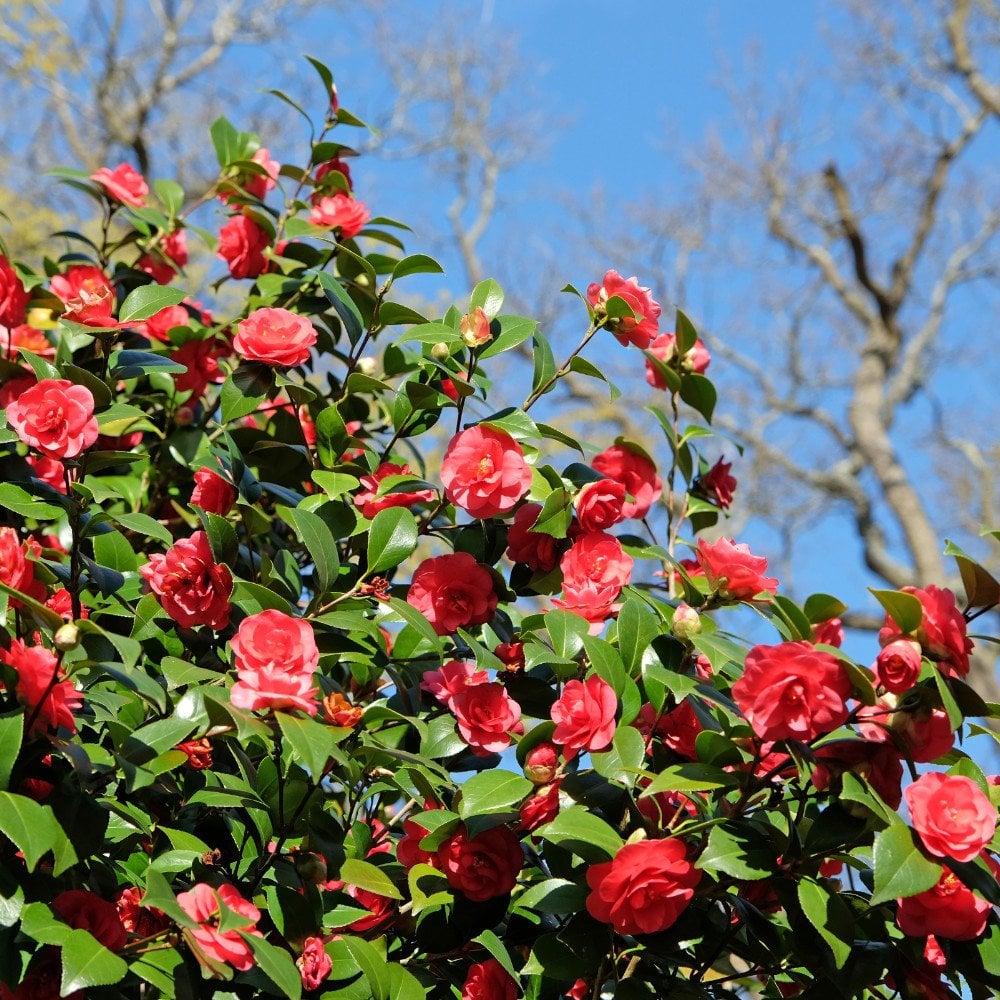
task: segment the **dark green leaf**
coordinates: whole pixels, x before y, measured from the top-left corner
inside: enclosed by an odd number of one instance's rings
[[[110,377],[120,379],[129,379],[153,372],[179,373],[187,371],[187,367],[172,360],[165,355],[142,350],[124,350],[113,353],[110,360]]]
[[[874,868],[875,886],[871,901],[872,906],[898,898],[910,897],[933,887],[938,881],[942,872],[942,866],[927,859],[917,845],[910,829],[898,819],[876,835],[874,851]]]
[[[806,601],[803,607],[804,612],[810,624],[819,624],[828,620],[839,617],[847,610],[847,605],[835,597],[821,593],[811,595]]]
[[[609,825],[582,806],[575,805],[566,810],[562,810],[554,820],[535,832],[542,839],[561,846],[587,861],[600,862],[614,857],[623,845],[622,839]]]
[[[530,794],[533,788],[532,783],[523,777],[512,772],[501,770],[483,771],[471,777],[462,786],[459,813],[464,820],[472,816],[508,812]]]
[[[70,932],[67,940],[63,943],[61,955],[62,965],[61,994],[65,996],[74,991],[96,986],[112,985],[123,979],[129,970],[123,959],[106,948],[85,930],[75,929]]]
[[[805,916],[831,949],[836,967],[842,968],[850,956],[854,939],[853,919],[850,911],[843,901],[824,886],[812,879],[803,877],[798,884],[798,900]]]
[[[239,930],[239,934],[250,947],[259,968],[278,988],[288,1000],[300,1000],[302,991],[301,976],[289,952],[272,944],[262,937]]]
[[[180,304],[186,296],[186,292],[177,288],[152,283],[135,288],[124,300],[119,311],[119,321],[126,324],[146,320],[167,307]]]
[[[733,822],[711,828],[706,845],[694,866],[712,872],[721,872],[742,879],[761,879],[773,874],[775,867],[774,854],[762,837],[746,824]]]
[[[6,791],[8,786],[11,773],[20,751],[22,742],[24,721],[24,713],[22,708],[17,711],[0,716],[0,791]]]
[[[421,254],[415,254],[406,257],[399,261],[392,270],[392,278],[395,280],[412,274],[425,273],[433,274],[444,273],[440,264],[431,257]]]
[[[695,373],[682,375],[680,395],[682,399],[704,417],[707,422],[711,423],[712,417],[717,399],[717,394],[713,383],[705,376]]]
[[[307,549],[313,561],[319,585],[318,593],[325,593],[329,591],[337,578],[340,564],[336,542],[330,529],[324,520],[318,515],[300,507],[289,511],[290,517],[300,538]]]
[[[376,573],[396,566],[415,550],[418,538],[418,528],[415,518],[407,509],[396,507],[379,511],[373,521],[369,532],[367,556],[369,573]]]

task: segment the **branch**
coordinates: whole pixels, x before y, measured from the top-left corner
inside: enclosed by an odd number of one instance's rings
[[[1000,118],[1000,87],[989,82],[980,70],[972,54],[968,38],[968,22],[971,6],[970,0],[952,0],[953,6],[951,12],[945,20],[945,30],[949,43],[953,61],[953,67],[964,79],[970,90],[985,110]]]

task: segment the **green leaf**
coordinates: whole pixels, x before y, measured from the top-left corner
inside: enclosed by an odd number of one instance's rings
[[[772,606],[776,613],[788,626],[793,640],[801,640],[812,641],[812,630],[808,616],[791,599],[779,594],[773,598]]]
[[[414,254],[404,258],[395,265],[392,271],[393,280],[419,273],[435,274],[444,273],[443,269],[439,263],[431,257],[421,254]]]
[[[576,913],[584,910],[587,893],[586,887],[574,882],[560,878],[551,878],[533,885],[516,899],[515,905],[518,909],[533,910],[543,913],[550,913],[559,915]]]
[[[621,698],[625,690],[626,676],[620,656],[611,644],[588,633],[582,637],[587,656],[596,673],[607,683],[611,686],[617,697]]]
[[[713,383],[705,376],[695,373],[682,375],[680,397],[705,418],[706,422],[711,423],[712,417],[717,399],[717,394]]]
[[[597,772],[609,780],[630,788],[634,785],[641,771],[645,756],[645,742],[640,732],[631,725],[617,727],[611,748],[604,752],[592,753],[592,761]]]
[[[187,367],[162,354],[139,350],[120,350],[111,355],[109,376],[113,378],[120,379],[129,379],[153,372],[175,373],[186,372]]]
[[[979,608],[992,607],[1000,603],[1000,582],[978,563],[949,542],[945,551],[954,557],[960,573],[966,596],[967,608]]]
[[[477,284],[472,293],[470,303],[471,309],[482,308],[488,319],[493,320],[498,314],[504,299],[504,294],[498,283],[492,279],[485,279]]]
[[[417,978],[407,970],[397,963],[386,965],[389,973],[389,1000],[425,1000],[426,990]]]
[[[898,820],[876,835],[874,850],[874,890],[871,900],[871,906],[899,898],[910,897],[933,887],[938,881],[942,872],[942,866],[927,859],[917,845],[910,828]]]
[[[340,565],[336,542],[328,524],[318,515],[300,507],[290,510],[289,514],[297,533],[308,551],[313,561],[319,585],[318,593],[327,593],[336,581]]]
[[[96,416],[100,433],[115,437],[136,431],[156,430],[155,426],[150,422],[145,411],[133,405],[121,403],[117,403]]]
[[[722,872],[738,878],[755,880],[771,876],[775,868],[775,856],[763,837],[745,824],[732,823],[713,827],[705,847],[695,864],[698,868],[712,872]]]
[[[430,643],[434,650],[439,651],[442,645],[442,641],[424,615],[415,608],[406,602],[394,597],[390,597],[388,604],[397,619],[404,621]]]
[[[479,355],[480,359],[485,359],[517,347],[533,335],[538,325],[536,321],[521,316],[499,316],[496,321],[501,329],[498,335],[485,345]]]
[[[124,300],[119,311],[119,320],[124,324],[146,320],[167,307],[180,304],[186,296],[186,292],[178,288],[151,283],[134,289]]]
[[[346,935],[341,938],[342,943],[361,970],[371,991],[373,1000],[388,1000],[390,986],[390,978],[384,957],[373,945],[360,938]]]
[[[244,158],[249,137],[246,133],[238,132],[234,126],[224,117],[220,117],[210,126],[210,134],[220,167],[225,168],[235,161]]]
[[[825,887],[813,879],[802,877],[798,885],[798,900],[805,916],[831,949],[836,967],[842,968],[850,956],[854,939],[854,930],[853,919],[849,910],[843,901]]]
[[[537,330],[533,337],[533,355],[534,365],[532,385],[532,393],[536,392],[549,383],[555,375],[557,370],[552,349],[547,338]]]
[[[478,815],[487,815],[512,811],[533,789],[532,783],[523,777],[512,772],[501,770],[488,770],[474,775],[461,786],[461,801],[458,811],[463,820]]]
[[[128,965],[123,959],[106,948],[85,930],[77,929],[71,931],[63,946],[61,955],[62,965],[61,994],[65,996],[74,991],[94,986],[103,986],[117,983],[125,977],[128,971]]]
[[[561,846],[587,861],[601,862],[614,857],[624,844],[623,840],[612,827],[579,804],[560,812],[555,819],[537,830],[536,835],[542,839]]]
[[[617,634],[619,651],[626,671],[632,676],[636,676],[641,667],[643,655],[659,631],[656,616],[645,604],[633,597],[629,597],[623,604],[617,620]]]
[[[158,179],[153,182],[154,190],[168,214],[172,217],[176,216],[183,207],[184,199],[184,192],[182,186],[175,181],[167,179]]]
[[[699,763],[687,763],[681,765],[669,766],[655,776],[650,784],[643,789],[643,797],[670,791],[678,791],[682,792],[712,790],[722,787],[735,787],[739,781],[733,774],[715,766]]]
[[[146,868],[146,888],[140,903],[143,908],[159,909],[174,922],[185,928],[195,928],[196,923],[179,904],[165,877],[153,868]]]
[[[379,511],[373,520],[369,533],[367,552],[368,573],[376,573],[396,566],[415,551],[418,538],[418,528],[416,520],[407,508],[394,507]]]
[[[319,781],[336,752],[337,734],[342,731],[327,726],[310,717],[297,716],[283,711],[275,713],[283,735],[314,781]]]
[[[352,344],[357,343],[365,327],[365,323],[359,309],[342,284],[326,271],[310,271],[305,274],[315,277],[343,323],[345,329]]]
[[[543,533],[559,539],[566,537],[567,531],[572,520],[573,510],[572,499],[569,494],[564,488],[560,487],[551,491],[545,499],[535,521],[530,530],[537,533]]]
[[[8,786],[11,773],[20,751],[22,743],[24,723],[24,713],[22,708],[14,712],[0,716],[0,791],[6,791]]]
[[[340,870],[339,878],[347,884],[356,886],[384,897],[400,900],[404,897],[384,870],[374,864],[363,860],[348,858],[343,863]]]
[[[589,635],[589,623],[581,616],[563,609],[556,608],[546,613],[544,623],[552,642],[554,652],[561,657],[573,659],[580,653],[584,645],[584,636]]]
[[[685,313],[678,309],[676,314],[675,331],[677,351],[682,356],[693,348],[698,338],[697,330]]]
[[[422,325],[428,322],[426,317],[405,305],[393,302],[385,302],[379,307],[377,317],[379,326],[384,327],[399,325]]]
[[[240,930],[239,934],[250,947],[258,967],[278,988],[288,1000],[300,1000],[302,991],[301,976],[289,952],[272,944],[263,937]]]
[[[472,940],[483,946],[500,964],[515,983],[519,982],[520,978],[514,967],[509,954],[503,943],[492,930],[485,930]]]
[[[847,605],[835,597],[827,594],[820,593],[811,595],[805,602],[803,609],[808,621],[812,624],[819,624],[828,620],[839,617],[847,610]]]
[[[22,853],[28,870],[33,871],[41,858],[54,846],[60,831],[51,809],[36,802],[28,797],[4,791],[0,793],[0,830]]]
[[[112,515],[115,521],[123,528],[160,541],[169,547],[173,545],[174,539],[168,528],[150,516],[142,513],[125,513]]]
[[[321,463],[325,466],[331,467],[337,464],[347,448],[349,437],[344,420],[338,408],[332,405],[325,408],[319,413],[315,420],[317,452]]]
[[[911,634],[919,628],[923,615],[922,606],[918,598],[912,594],[889,590],[877,590],[869,587],[870,591],[904,634]]]

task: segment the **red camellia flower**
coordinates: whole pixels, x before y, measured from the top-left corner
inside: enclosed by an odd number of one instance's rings
[[[525,461],[523,450],[511,436],[505,432],[488,426],[475,426],[455,435],[449,444],[441,465],[441,476],[447,498],[475,518],[483,519],[504,514],[513,508],[528,490],[531,482],[531,470]]]
[[[217,630],[224,628],[228,623],[231,610],[230,597],[234,585],[229,567],[215,563],[207,536],[204,531],[198,531],[186,539],[179,540],[166,554],[151,555],[149,562],[140,568],[140,572],[160,601],[165,612],[180,625],[187,628],[203,624]]]
[[[181,751],[187,756],[187,766],[193,770],[203,770],[210,769],[213,763],[211,742],[205,738],[185,741],[177,745],[174,749]]]
[[[348,190],[352,185],[351,174],[349,166],[344,160],[338,157],[322,163],[316,167],[315,176],[315,183],[318,188],[322,180],[332,173],[338,173],[345,179]],[[323,195],[324,191],[315,191],[311,196],[311,200],[314,205]],[[332,179],[328,184],[322,186],[328,191],[338,189],[332,185]]]
[[[775,646],[757,645],[747,653],[744,673],[732,688],[733,696],[757,736],[766,741],[785,739],[808,740],[833,730],[845,722],[848,712],[846,701],[852,691],[851,682],[842,664],[831,654],[819,651],[808,641],[782,643]]]
[[[127,163],[123,162],[113,169],[102,167],[90,175],[90,179],[101,185],[111,200],[135,207],[143,207],[149,191],[148,186],[142,175]]]
[[[661,308],[653,298],[650,288],[639,285],[636,277],[624,279],[614,270],[608,270],[601,284],[591,283],[588,288],[587,297],[591,304],[600,313],[612,296],[622,298],[635,314],[634,318],[626,316],[610,321],[608,326],[622,345],[633,344],[641,349],[647,349],[658,331],[658,324]]]
[[[0,345],[6,358],[13,359],[23,350],[28,351],[47,359],[53,358],[55,354],[55,348],[43,331],[26,324],[21,324],[12,328],[0,326]]]
[[[697,552],[698,561],[712,589],[725,599],[734,600],[750,600],[763,591],[775,591],[779,585],[777,579],[766,577],[767,559],[752,554],[747,544],[734,543],[731,539],[721,538],[713,544],[699,538]]]
[[[51,458],[63,459],[77,456],[96,441],[99,433],[97,421],[94,415],[94,398],[89,389],[64,379],[44,379],[9,403],[6,410],[8,423],[22,441]]]
[[[590,463],[592,467],[606,477],[622,483],[635,500],[623,502],[622,518],[644,518],[653,504],[659,499],[662,493],[662,483],[656,472],[655,465],[646,457],[626,444],[615,444],[596,456]]]
[[[510,893],[525,862],[518,837],[507,827],[502,825],[489,829],[470,839],[463,825],[436,851],[436,866],[446,874],[449,884],[474,902],[480,902]]]
[[[309,221],[316,226],[331,228],[339,228],[341,239],[350,239],[359,233],[370,219],[371,214],[364,203],[356,200],[344,191],[337,191],[331,195],[319,197],[316,201],[309,217]]]
[[[0,325],[9,328],[17,327],[25,321],[27,303],[30,297],[21,280],[7,258],[0,253]]]
[[[969,669],[969,654],[973,648],[973,643],[967,636],[966,622],[956,605],[955,596],[951,590],[931,585],[925,588],[903,587],[902,592],[912,594],[920,601],[923,613],[920,625],[912,636],[921,646],[924,653],[929,659],[939,662],[940,668],[947,676],[965,677]],[[895,621],[887,614],[885,624],[879,633],[879,643],[884,646],[894,640],[905,636]]]
[[[521,709],[518,703],[511,698],[502,684],[496,683],[466,685],[453,696],[449,704],[457,719],[459,733],[477,756],[485,756],[503,751],[511,745],[511,733],[522,734],[525,726],[520,722]]]
[[[699,337],[693,346],[683,356],[680,361],[681,371],[703,374],[710,364],[711,355]],[[666,365],[674,365],[677,354],[675,333],[659,334],[648,348],[651,354]],[[667,381],[656,366],[646,359],[646,382],[655,388],[665,391],[668,387]]]
[[[993,908],[990,902],[976,895],[945,865],[941,877],[935,886],[918,894],[897,900],[896,922],[904,934],[916,937],[932,934],[939,937],[962,941],[977,938],[985,929],[988,917]],[[1000,867],[989,855],[983,854],[984,859],[996,878],[1000,873]]]
[[[486,684],[489,680],[488,671],[478,669],[474,663],[461,661],[448,661],[438,670],[424,672],[420,685],[421,690],[430,692],[440,702],[450,707],[453,698],[468,686]]]
[[[559,762],[559,752],[555,744],[549,741],[543,741],[532,748],[526,756],[523,770],[526,778],[536,785],[544,785],[553,780],[558,772]]]
[[[36,555],[39,547],[32,540],[22,543],[16,529],[3,526],[0,530],[0,581],[12,588],[44,602],[46,591],[44,585],[34,579],[34,563],[28,559],[28,552],[34,550]],[[22,604],[15,598],[11,598],[12,605],[19,608]]]
[[[263,308],[255,311],[239,323],[238,330],[233,342],[234,350],[248,360],[286,367],[300,366],[309,359],[311,349],[317,341],[316,331],[309,319],[282,308]]]
[[[306,937],[303,943],[302,952],[296,962],[301,976],[303,988],[308,991],[317,989],[327,978],[332,968],[332,962],[325,950],[322,939],[316,936]]]
[[[147,253],[142,255],[136,265],[137,269],[151,275],[158,284],[168,284],[176,275],[178,270],[187,264],[189,256],[187,245],[186,230],[176,229],[161,238],[153,254]]]
[[[127,942],[127,932],[121,920],[117,906],[92,892],[80,889],[71,889],[58,894],[52,901],[52,908],[58,916],[73,928],[86,930],[105,947],[116,952],[121,950]]]
[[[364,489],[355,494],[354,501],[365,518],[372,520],[379,511],[392,507],[403,507],[410,508],[421,503],[429,504],[435,500],[435,492],[429,488],[410,492],[391,492],[378,496],[379,485],[385,479],[392,476],[413,475],[409,464],[397,464],[382,462],[372,474],[360,477],[360,482]]]
[[[236,279],[255,278],[267,270],[268,261],[263,252],[270,246],[271,236],[265,229],[247,216],[237,214],[232,217],[220,231],[216,256],[227,263],[231,276]]]
[[[548,573],[558,564],[560,552],[565,543],[551,535],[530,530],[535,523],[542,509],[541,504],[527,503],[519,507],[508,529],[507,539],[508,543],[507,555],[513,562],[524,563],[534,570]]]
[[[973,860],[990,841],[995,833],[999,813],[987,796],[972,779],[959,775],[947,775],[940,773],[925,773],[906,788],[904,793],[910,813],[912,824],[926,850],[933,855],[965,862]]]
[[[626,489],[624,483],[613,479],[603,479],[596,482],[586,484],[576,497],[575,504],[578,523],[583,532],[600,532],[620,522],[624,517],[624,512]]]
[[[270,158],[269,148],[263,147],[255,152],[251,158],[253,162],[264,168],[266,174],[255,173],[247,175],[242,182],[243,189],[250,195],[258,199],[263,200],[267,192],[275,188],[281,166],[279,162]]]
[[[154,907],[141,907],[144,892],[135,887],[128,886],[120,892],[115,902],[115,906],[120,920],[127,933],[139,937],[147,937],[167,929],[169,922],[162,911]]]
[[[485,624],[495,613],[498,601],[492,575],[468,553],[459,552],[425,560],[415,571],[407,596],[407,601],[427,618],[438,635],[450,635],[464,626]]]
[[[924,711],[916,713],[898,711],[892,714],[891,727],[894,734],[904,741],[910,757],[916,762],[925,763],[934,761],[945,754],[954,746],[955,736],[946,712],[942,709],[933,709],[928,712]]]
[[[665,930],[673,924],[692,899],[702,873],[688,861],[686,844],[676,837],[654,840],[645,840],[623,846],[612,861],[591,865],[587,872],[587,883],[591,890],[586,902],[587,910],[596,920],[610,924],[621,934],[648,934]]]
[[[844,640],[844,631],[843,624],[840,618],[832,618],[812,626],[812,641],[817,644],[825,644],[837,647],[841,646]]]
[[[177,903],[199,926],[193,929],[185,929],[184,936],[199,958],[203,956],[211,961],[230,965],[240,971],[246,971],[255,965],[252,949],[239,932],[262,938],[255,925],[260,920],[260,912],[254,904],[241,896],[234,886],[224,883],[214,888],[205,883],[196,883],[191,890],[177,895]],[[223,907],[244,919],[235,923],[231,914],[226,914],[227,930],[219,930]]]
[[[45,948],[35,957],[19,985],[13,988],[0,981],[0,1000],[87,1000],[84,990],[76,990],[64,996],[61,989],[62,968],[58,953],[54,948]]]
[[[611,744],[615,730],[615,716],[618,706],[618,701],[613,688],[595,673],[584,681],[574,679],[567,682],[560,697],[551,707],[551,718],[557,724],[551,740],[563,748],[564,754],[568,759],[581,750],[601,751]]]
[[[143,326],[146,335],[152,340],[156,340],[165,343],[169,343],[169,331],[175,327],[186,327],[190,324],[191,318],[187,310],[182,305],[173,305],[162,309],[147,320]]]
[[[17,674],[16,695],[18,702],[26,706],[28,717],[34,716],[31,728],[32,733],[45,733],[62,727],[72,732],[76,732],[76,720],[72,714],[83,706],[83,696],[66,677],[55,654],[41,646],[28,646],[21,639],[12,639],[8,650],[0,652],[0,660],[12,667]]]
[[[202,510],[225,517],[232,509],[236,501],[237,491],[233,484],[210,469],[203,466],[195,473],[194,478],[195,485],[191,497],[191,504],[201,507]]]
[[[717,507],[728,509],[731,505],[734,493],[737,487],[737,480],[730,473],[731,463],[726,463],[721,456],[714,466],[697,480],[693,488]]]
[[[187,342],[171,353],[170,359],[185,366],[188,371],[173,375],[175,388],[179,392],[192,391],[194,401],[202,396],[210,383],[219,383],[224,381],[224,374],[220,371],[218,360],[222,353],[220,346],[212,340],[193,340]]]
[[[816,751],[816,766],[813,771],[811,781],[820,792],[827,789],[836,778],[848,771],[865,780],[869,785],[889,807],[897,810],[902,800],[901,784],[903,775],[902,757],[891,744],[851,740],[825,744]]]
[[[493,650],[494,654],[504,665],[505,673],[513,674],[524,670],[525,664],[524,643],[519,641],[501,643]]]
[[[556,818],[560,811],[559,788],[562,782],[562,777],[552,781],[543,787],[539,787],[534,794],[527,798],[519,808],[519,832],[523,834],[533,832]]]
[[[112,314],[116,304],[114,289],[101,269],[92,265],[72,265],[64,274],[52,276],[50,289],[65,305],[63,318],[85,325],[100,327],[114,327],[118,325]]]
[[[471,965],[462,989],[461,1000],[514,1000],[517,996],[517,985],[499,962],[491,957],[485,961]]]
[[[898,694],[905,692],[915,685],[919,677],[922,665],[921,648],[918,642],[905,639],[898,639],[887,644],[879,653],[873,667],[880,685],[888,691]]]
[[[617,610],[615,603],[622,589],[630,580],[634,560],[623,551],[620,543],[614,536],[601,532],[594,532],[580,536],[562,558],[560,565],[563,575],[563,598],[552,601],[557,606],[574,612],[595,623],[602,621]]]

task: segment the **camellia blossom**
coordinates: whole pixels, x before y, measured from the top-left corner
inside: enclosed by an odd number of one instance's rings
[[[220,230],[216,256],[225,261],[233,279],[256,278],[267,270],[268,262],[264,252],[271,245],[271,234],[252,219],[242,214],[236,214]]]
[[[937,857],[950,858],[960,862],[972,861],[993,838],[998,820],[998,811],[987,796],[972,779],[961,775],[948,775],[932,772],[922,775],[905,789],[904,793],[909,810],[912,824],[926,850]]]
[[[644,518],[653,504],[659,500],[662,493],[662,483],[652,462],[637,450],[626,444],[616,444],[594,457],[590,465],[604,476],[622,483],[634,499],[625,501],[622,506],[622,518]]]
[[[415,570],[406,600],[426,617],[438,635],[448,635],[467,625],[481,625],[488,621],[496,611],[498,600],[491,572],[477,562],[473,556],[463,551],[426,560]]]
[[[144,177],[130,165],[123,162],[113,169],[102,167],[90,175],[90,179],[101,185],[112,200],[134,207],[144,207],[149,189]]]
[[[413,475],[409,464],[395,464],[383,461],[373,473],[359,478],[362,488],[354,497],[354,501],[364,517],[372,520],[379,511],[393,507],[403,507],[410,508],[421,503],[428,504],[434,501],[436,494],[432,489],[423,489],[404,492],[387,492],[379,497],[378,492],[381,482],[388,477]]]
[[[587,871],[587,883],[591,890],[586,902],[587,910],[594,919],[609,924],[620,934],[650,934],[665,930],[673,924],[691,901],[703,874],[687,859],[687,848],[682,840],[674,837],[655,840],[645,840],[623,846],[611,861],[591,865]]]
[[[552,706],[550,712],[556,727],[552,735],[553,742],[561,746],[567,759],[581,750],[599,751],[608,747],[612,742],[616,726],[615,717],[618,706],[618,699],[610,685],[595,674],[583,681],[574,679],[567,682],[560,697]]]
[[[438,849],[435,856],[436,866],[447,875],[448,883],[472,901],[480,902],[512,892],[524,863],[524,856],[518,837],[507,827],[502,825],[487,830],[471,838],[462,825]]]
[[[580,528],[585,532],[601,532],[620,522],[624,517],[626,490],[624,483],[618,480],[606,478],[596,482],[588,483],[581,489],[575,500],[577,518]]]
[[[45,732],[63,727],[71,733],[77,731],[74,713],[83,706],[83,696],[66,676],[55,654],[41,646],[27,646],[24,641],[14,638],[7,650],[0,650],[0,659],[14,669],[17,675],[15,694],[19,702],[26,706],[28,717],[34,716],[32,733]]]
[[[501,752],[511,746],[511,734],[522,734],[525,728],[520,721],[521,709],[518,703],[511,698],[501,683],[491,683],[466,685],[451,698],[449,705],[457,720],[459,734],[478,756]]]
[[[766,741],[785,739],[808,740],[832,731],[845,722],[848,714],[846,703],[852,691],[851,681],[840,661],[834,655],[817,650],[809,641],[782,642],[776,646],[757,645],[747,653],[744,673],[732,688],[733,696],[757,736]]]
[[[236,352],[248,360],[284,367],[295,367],[309,360],[311,349],[317,342],[316,330],[308,318],[282,308],[267,307],[256,310],[239,323],[233,346]]]
[[[737,485],[737,479],[730,474],[731,463],[727,463],[720,457],[713,467],[696,481],[693,488],[712,503],[724,510],[730,508]]]
[[[558,565],[561,550],[566,546],[567,542],[546,533],[531,531],[542,509],[542,505],[533,503],[525,503],[518,508],[508,529],[507,538],[508,545],[507,555],[514,563],[524,563],[534,570],[548,573]]]
[[[341,239],[350,239],[359,233],[369,221],[371,214],[364,203],[356,200],[349,194],[343,191],[336,191],[332,195],[322,196],[317,199],[308,219],[314,225],[327,228],[339,228]]]
[[[713,544],[699,538],[697,550],[698,562],[712,589],[725,599],[736,600],[750,600],[763,591],[775,591],[779,585],[777,579],[765,576],[767,559],[752,554],[747,543],[734,543],[731,539],[721,538]]]
[[[17,327],[25,321],[27,304],[30,296],[22,281],[8,259],[0,253],[0,326],[11,328]]]
[[[957,607],[954,594],[951,590],[930,585],[925,588],[903,587],[901,591],[912,595],[920,601],[922,612],[921,622],[913,636],[906,636],[887,612],[885,624],[878,634],[880,644],[884,646],[898,638],[912,638],[919,642],[924,654],[930,659],[937,662],[944,675],[964,678],[969,672],[969,655],[974,645],[967,635],[966,621]]]
[[[309,936],[303,941],[302,952],[296,961],[302,980],[303,988],[308,991],[317,989],[327,978],[332,968],[332,961],[326,952],[321,938],[314,936]]]
[[[560,565],[563,575],[563,598],[552,601],[557,606],[574,612],[593,622],[600,622],[616,611],[618,606],[614,603],[631,577],[634,560],[624,552],[618,539],[608,533],[594,532],[580,536],[562,558]]]
[[[106,948],[118,953],[125,947],[128,937],[127,931],[122,922],[117,905],[92,892],[82,889],[71,889],[59,893],[52,901],[51,905],[53,910],[59,917],[73,928],[87,931]]]
[[[50,458],[63,459],[75,457],[95,443],[99,433],[97,420],[94,416],[94,398],[89,389],[65,379],[43,379],[8,404],[6,411],[8,423],[22,441]]]
[[[518,990],[516,984],[497,959],[490,957],[483,962],[474,964],[470,967],[462,988],[461,1000],[516,1000]]]
[[[601,284],[591,283],[588,288],[587,297],[591,304],[599,314],[605,308],[609,298],[616,297],[623,299],[636,316],[625,316],[609,321],[608,326],[622,345],[632,344],[642,349],[647,349],[658,332],[658,322],[661,311],[660,305],[653,299],[651,289],[640,285],[636,277],[624,278],[616,270],[608,270]]]
[[[225,628],[229,621],[231,606],[229,599],[233,589],[233,580],[229,567],[215,563],[207,536],[204,531],[197,531],[188,538],[178,541],[166,554],[154,554],[139,571],[159,599],[164,611],[182,627],[206,625],[215,630]]]
[[[199,925],[193,929],[185,929],[184,936],[199,958],[203,957],[213,962],[231,965],[240,972],[253,968],[255,961],[252,950],[240,932],[258,937],[264,936],[255,926],[260,919],[260,912],[254,904],[242,897],[236,888],[228,883],[213,887],[205,883],[196,883],[191,890],[177,894],[177,903]],[[223,915],[222,907],[244,919],[235,922],[228,913],[226,921],[227,930],[219,930]]]
[[[212,470],[203,466],[194,475],[195,486],[191,496],[191,504],[198,506],[203,510],[224,517],[229,514],[236,501],[237,493],[235,486]]]
[[[530,466],[525,462],[523,450],[509,434],[496,428],[479,425],[461,432],[451,439],[441,465],[441,477],[448,500],[460,507],[475,518],[483,519],[504,514],[514,507],[530,487],[532,475]]]
[[[94,265],[73,265],[68,268],[65,273],[53,276],[50,283],[51,290],[64,304],[63,318],[85,325],[97,327],[117,327],[118,321],[112,316],[116,303],[114,288],[102,270]]]
[[[65,468],[59,460],[42,455],[34,455],[30,454],[25,458],[32,468],[35,478],[47,484],[60,493],[66,494],[67,490],[65,478]]]
[[[693,346],[681,357],[680,366],[682,371],[704,374],[711,362],[711,355],[699,337]],[[656,359],[667,365],[674,365],[676,361],[676,334],[666,333],[658,336],[653,340],[648,349]],[[647,357],[646,364],[646,382],[658,390],[668,390],[668,385],[666,379],[658,368]]]
[[[888,691],[897,694],[901,694],[913,687],[919,678],[922,666],[921,646],[916,641],[904,639],[898,639],[887,644],[879,653],[873,668],[879,684]]]
[[[896,922],[903,933],[915,937],[929,935],[961,941],[976,939],[985,929],[987,920],[993,908],[990,902],[974,894],[948,867],[944,866],[941,876],[933,887],[920,893],[897,900]],[[1000,874],[1000,867],[989,855],[983,854],[984,859],[996,878]]]
[[[445,662],[439,670],[425,671],[420,684],[420,689],[431,693],[440,702],[450,707],[452,699],[468,686],[486,684],[490,679],[487,671],[478,669],[473,662],[453,661]]]

